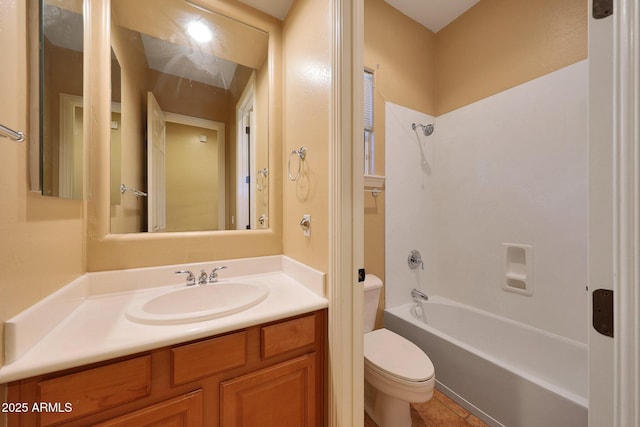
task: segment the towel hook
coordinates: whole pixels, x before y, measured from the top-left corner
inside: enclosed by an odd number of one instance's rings
[[[300,175],[302,163],[306,157],[306,147],[302,147],[299,149],[294,149],[290,154],[288,161],[288,178],[292,181],[296,181]],[[291,159],[295,153],[298,158],[298,164],[297,173],[293,177],[291,171]]]

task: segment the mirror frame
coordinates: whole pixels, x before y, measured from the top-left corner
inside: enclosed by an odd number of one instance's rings
[[[282,254],[282,191],[278,191],[282,184],[282,22],[277,19],[242,4],[231,4],[217,0],[206,0],[188,1],[193,5],[231,17],[266,32],[269,36],[268,71],[269,100],[268,104],[269,136],[269,228],[262,230],[234,230],[189,232],[110,234],[110,152],[111,82],[110,0],[84,0],[85,12],[85,77],[92,76],[85,79],[85,141],[91,141],[88,151],[87,204],[87,271],[95,271],[177,264]]]

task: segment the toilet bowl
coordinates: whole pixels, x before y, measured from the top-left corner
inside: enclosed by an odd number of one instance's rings
[[[372,330],[375,322],[375,313],[382,283],[380,279],[372,275],[367,275],[365,279],[365,299],[364,303],[365,319],[364,349],[365,411],[379,427],[411,427],[410,402],[425,402],[432,398],[435,380],[434,367],[427,355],[417,346],[403,337],[386,329]]]

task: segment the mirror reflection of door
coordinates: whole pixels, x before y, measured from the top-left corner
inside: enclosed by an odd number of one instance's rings
[[[238,201],[237,212],[237,229],[252,229],[251,218],[252,218],[251,211],[254,205],[251,201],[252,189],[251,163],[252,139],[252,128],[251,124],[252,116],[252,111],[248,110],[241,118],[238,146],[239,170],[238,195],[236,199]]]
[[[75,199],[82,199],[82,182],[83,170],[82,166],[83,148],[83,100],[81,96],[70,95],[65,93],[60,93],[59,112],[59,159],[58,196],[62,198]]]
[[[238,120],[237,129],[237,140],[236,144],[237,150],[236,221],[236,229],[249,229],[256,228],[256,224],[252,224],[252,219],[255,219],[255,190],[256,181],[252,173],[254,169],[255,161],[254,111],[254,76],[252,76],[236,107]]]
[[[225,190],[225,127],[223,123],[163,111],[151,93],[149,93],[148,136],[147,160],[148,164],[148,231],[155,232],[168,231],[224,230],[226,217]]]
[[[147,134],[147,160],[148,192],[148,232],[160,232],[166,230],[166,169],[165,165],[166,143],[166,126],[164,114],[158,103],[152,93],[148,91],[147,98],[147,117],[148,121]]]

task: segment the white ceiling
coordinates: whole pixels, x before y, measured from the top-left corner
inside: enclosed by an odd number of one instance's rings
[[[443,28],[478,2],[480,0],[384,0],[389,4],[400,11],[434,32],[437,32]]]
[[[389,4],[400,11],[436,33],[478,2],[480,0],[384,0]],[[242,2],[264,12],[281,19],[285,18],[291,5],[294,0],[239,0]]]
[[[240,0],[241,2],[253,7],[279,19],[284,20],[294,0]]]

